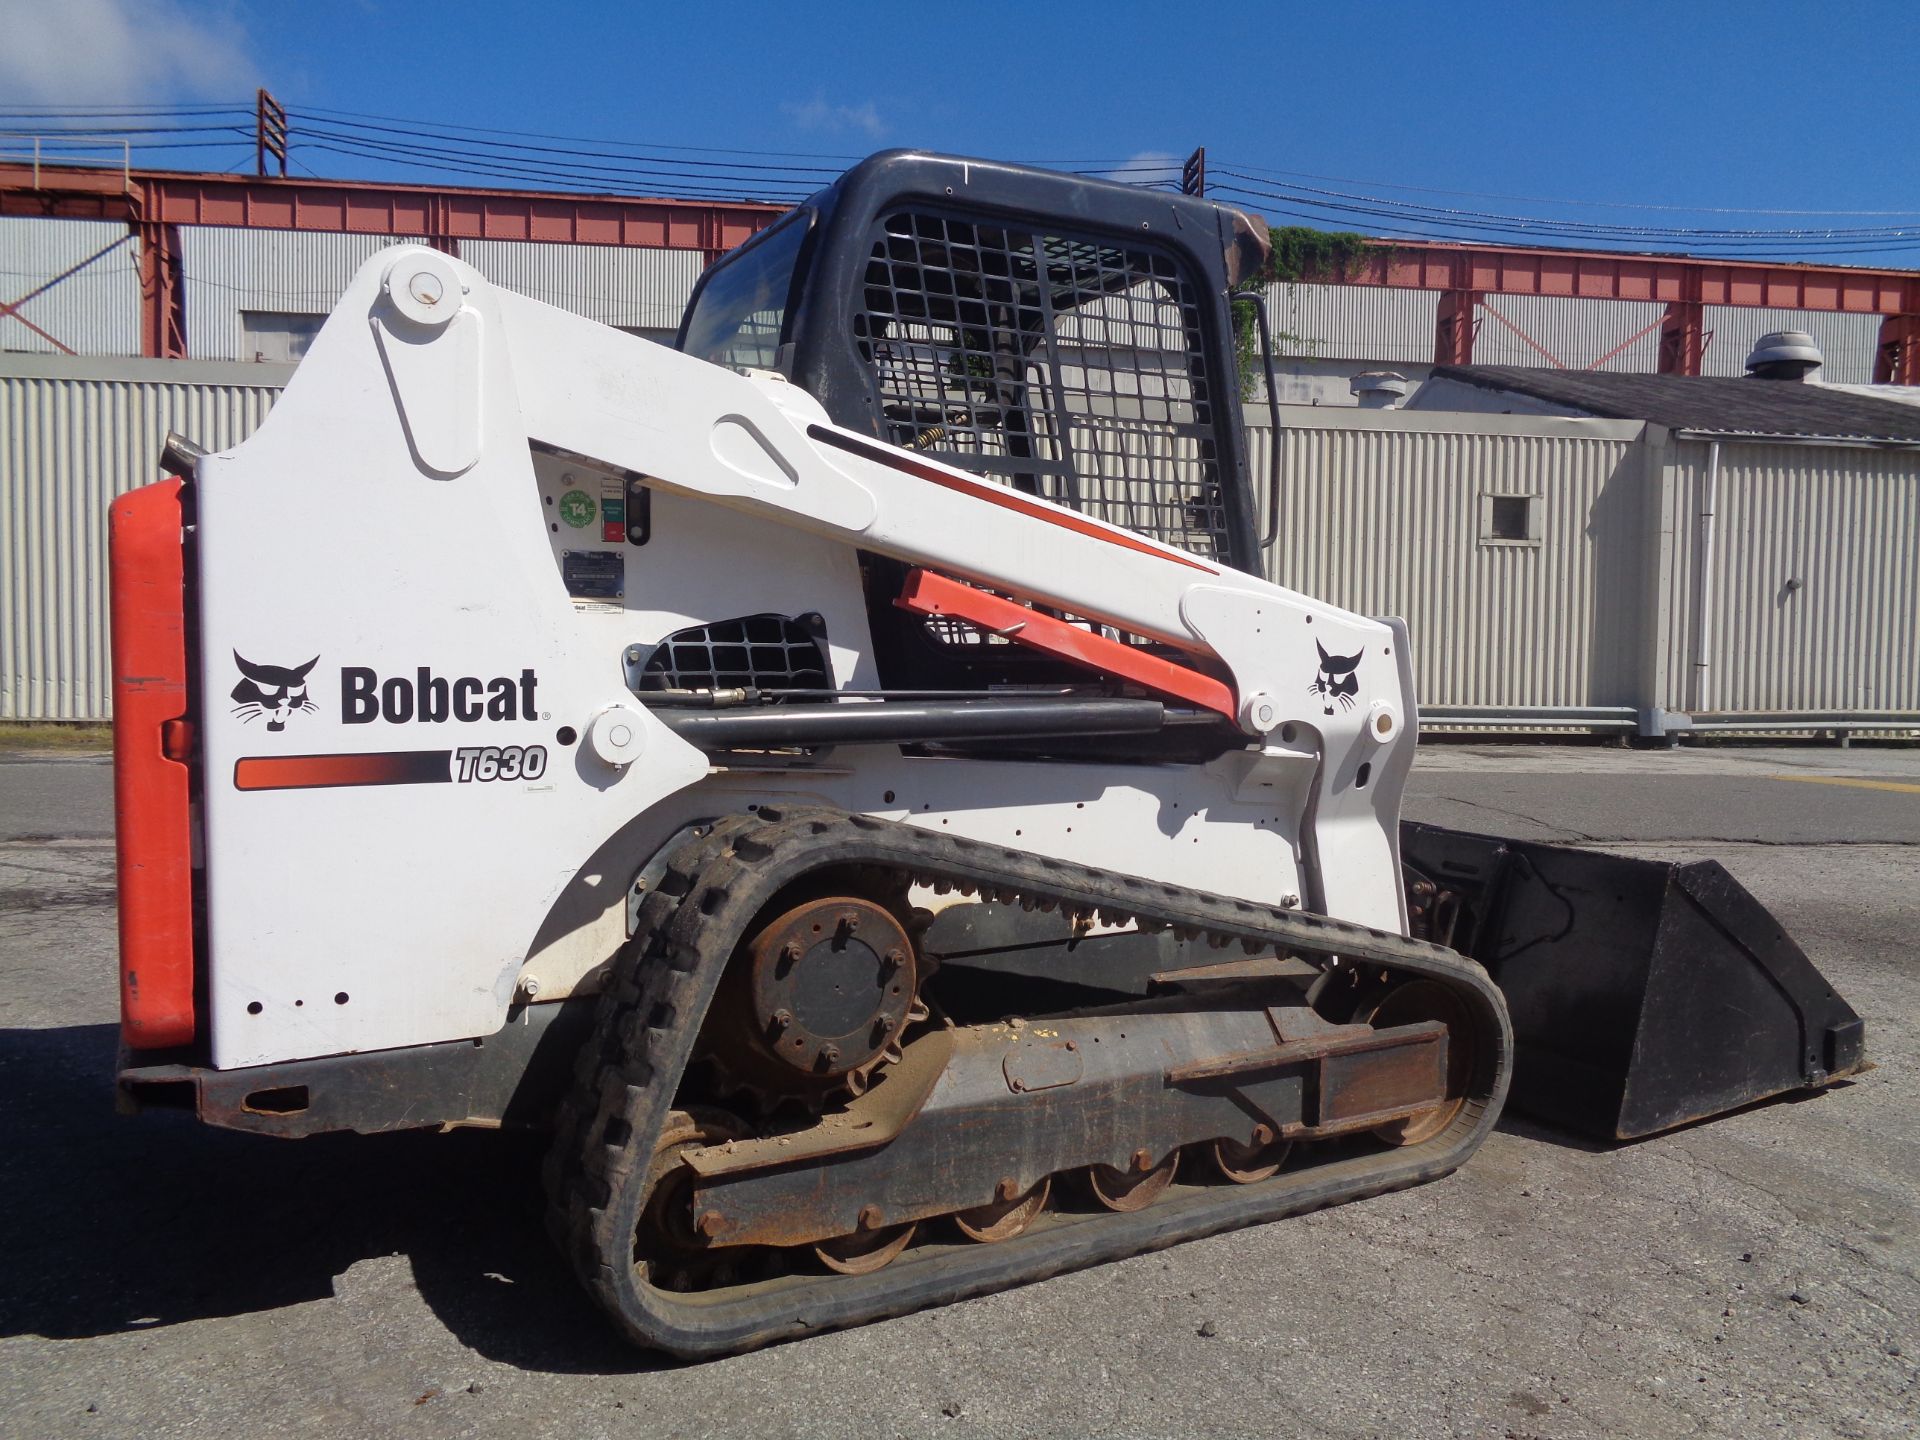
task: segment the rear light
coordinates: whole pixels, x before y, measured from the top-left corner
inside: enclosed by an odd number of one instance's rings
[[[190,1044],[195,1035],[189,782],[186,761],[192,738],[189,725],[180,480],[148,484],[115,500],[109,512],[116,823],[123,1039],[130,1049],[152,1049]]]

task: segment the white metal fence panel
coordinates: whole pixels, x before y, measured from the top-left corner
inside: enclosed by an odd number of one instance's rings
[[[1825,356],[1819,378],[1831,383],[1865,383],[1872,382],[1882,316],[1781,309],[1705,306],[1702,325],[1707,337],[1701,372],[1709,376],[1744,376],[1746,360],[1760,336],[1780,330],[1801,330],[1811,335]]]
[[[1473,354],[1475,363],[1652,374],[1658,366],[1659,328],[1665,308],[1662,304],[1515,295],[1487,295],[1479,304]]]
[[[1363,287],[1289,283],[1269,286],[1265,295],[1278,356],[1306,356],[1322,359],[1351,359],[1387,363],[1432,363],[1439,296],[1436,292]]]
[[[374,253],[400,241],[380,236],[193,227],[183,227],[181,235],[188,350],[195,360],[253,361],[258,357],[248,346],[247,314],[323,317],[331,311],[360,267]]]
[[[332,309],[360,266],[380,249],[401,242],[387,237],[190,227],[182,230],[189,349],[195,358],[227,360],[282,359],[283,345],[258,338],[268,329],[246,316],[312,317],[313,327]],[[704,262],[702,252],[546,243],[466,240],[459,243],[460,258],[503,287],[622,329],[661,333],[675,330]]]
[[[1695,441],[1649,446],[1641,422],[1284,407],[1279,538],[1266,563],[1275,581],[1365,614],[1403,616],[1410,624],[1422,704],[1520,714],[1534,708],[1649,707],[1706,713],[1920,712],[1920,453],[1834,447],[1723,444],[1703,690],[1694,688],[1699,526],[1709,445]],[[289,366],[0,356],[0,719],[101,720],[109,714],[105,511],[114,496],[157,477],[160,443],[170,427],[215,449],[236,445],[264,419]],[[1261,415],[1251,429],[1251,472],[1264,526],[1270,434]],[[1646,649],[1663,623],[1665,668],[1655,675]],[[1665,513],[1650,514],[1654,484],[1664,483]],[[1657,519],[1669,533],[1662,563]]]
[[[705,262],[703,252],[534,242],[462,241],[459,256],[501,287],[614,327],[632,331],[675,332]]]
[[[100,365],[54,357],[9,356],[0,365],[0,551],[5,567],[0,583],[0,720],[101,720],[111,714],[107,597],[107,508],[115,496],[159,477],[159,451],[169,428],[213,449],[230,447],[252,432],[265,416],[288,372],[281,366],[209,366],[177,362],[115,361],[112,378],[102,378]]]
[[[1920,454],[1844,447],[1722,444],[1713,522],[1714,540],[1704,616],[1700,604],[1701,529],[1710,452],[1707,441],[1680,444],[1668,501],[1673,532],[1675,602],[1668,618],[1667,705],[1692,713],[1920,712]]]
[[[1646,599],[1644,479],[1637,422],[1570,421],[1401,414],[1388,419],[1320,409],[1293,410],[1285,416],[1279,533],[1266,568],[1274,581],[1364,614],[1401,616],[1408,622],[1422,704],[1481,708],[1626,706],[1636,703]],[[1489,533],[1492,498],[1520,500],[1526,538],[1505,540]],[[1255,425],[1251,470],[1260,489],[1267,474],[1269,431]]]
[[[138,247],[126,225],[116,222],[0,217],[0,302],[17,309],[17,314],[0,314],[0,351],[58,354],[62,345],[76,355],[137,355],[141,352]]]

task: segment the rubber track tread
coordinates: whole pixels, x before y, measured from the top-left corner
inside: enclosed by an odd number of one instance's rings
[[[913,1311],[1213,1233],[1441,1178],[1476,1150],[1497,1118],[1510,1078],[1512,1038],[1503,1000],[1478,964],[1440,946],[1308,913],[1221,897],[860,815],[770,806],[756,815],[729,817],[674,850],[601,994],[593,1036],[584,1046],[545,1167],[551,1232],[588,1288],[635,1343],[685,1357],[704,1357]],[[749,921],[783,887],[812,869],[847,864],[880,865],[907,874],[917,883],[968,887],[1003,900],[1044,903],[1236,944],[1379,965],[1447,983],[1481,1022],[1478,1072],[1466,1105],[1444,1133],[1420,1145],[1339,1160],[1251,1185],[1192,1191],[1140,1212],[1074,1217],[998,1244],[913,1250],[871,1276],[792,1276],[731,1294],[684,1295],[657,1290],[640,1280],[630,1259],[647,1170],[720,974]]]

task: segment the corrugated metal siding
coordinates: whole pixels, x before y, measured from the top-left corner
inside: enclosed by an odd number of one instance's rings
[[[140,354],[140,296],[137,246],[126,225],[112,222],[0,217],[0,300],[10,303],[53,280],[45,291],[19,306],[20,313],[79,355],[123,356]],[[0,316],[0,350],[33,353],[60,353],[59,349],[12,315]]]
[[[1285,412],[1281,528],[1268,571],[1279,583],[1366,614],[1404,616],[1412,629],[1419,692],[1425,704],[1469,707],[1690,705],[1697,523],[1708,445],[1685,441],[1648,452],[1635,422],[1294,408]],[[1710,707],[1717,711],[1920,710],[1920,455],[1841,447],[1723,446],[1714,586]],[[23,357],[0,360],[0,719],[83,719],[109,713],[105,511],[113,496],[155,477],[161,438],[172,427],[214,448],[231,448],[261,423],[287,373],[284,367]],[[1650,455],[1668,459],[1664,693],[1642,694],[1642,641],[1657,586],[1645,502]],[[1480,536],[1482,495],[1539,495],[1538,546],[1484,544]],[[1250,470],[1264,499],[1269,432],[1253,427]]]
[[[6,558],[0,592],[0,718],[11,720],[98,720],[110,715],[107,589],[107,508],[114,496],[159,477],[158,453],[168,429],[175,429],[212,449],[228,448],[255,430],[278,394],[278,385],[234,383],[164,383],[148,380],[53,378],[0,372],[0,554]]]
[[[1825,356],[1819,379],[1834,383],[1867,383],[1873,380],[1881,316],[1774,309],[1705,306],[1702,326],[1709,336],[1702,362],[1702,373],[1711,376],[1743,376],[1746,360],[1761,335],[1782,330],[1802,330],[1812,336]]]
[[[1432,362],[1439,295],[1434,292],[1347,286],[1281,284],[1267,287],[1267,303],[1277,355],[1301,355],[1330,359],[1354,359],[1382,362]]]
[[[626,329],[675,330],[705,262],[702,253],[695,251],[523,242],[467,241],[461,243],[461,257],[497,285],[611,326]]]
[[[330,312],[361,265],[376,252],[400,241],[383,237],[196,227],[182,228],[182,261],[186,282],[187,347],[193,359],[252,361],[254,356],[244,352],[241,312],[250,310],[322,316]]]
[[[1696,441],[1680,445],[1668,502],[1674,533],[1673,601],[1668,618],[1667,704],[1701,712],[1920,710],[1920,455],[1838,447],[1723,444],[1717,498],[1708,632],[1709,664],[1699,689],[1691,689],[1698,616],[1696,579],[1709,447]]]
[[[187,279],[188,348],[195,359],[252,360],[243,343],[242,310],[324,315],[332,309],[358,269],[377,251],[400,241],[383,237],[292,233],[192,227],[182,233],[183,263]],[[703,255],[695,251],[491,241],[463,241],[459,257],[500,286],[616,327],[665,331],[675,329],[703,265]]]
[[[1645,593],[1642,455],[1635,440],[1527,434],[1519,423],[1507,433],[1452,433],[1442,425],[1399,429],[1351,428],[1324,411],[1290,424],[1284,433],[1281,523],[1267,571],[1276,582],[1367,615],[1399,615],[1410,625],[1420,697],[1427,704],[1477,706],[1590,706],[1635,704]],[[1538,545],[1491,544],[1481,541],[1481,495],[1539,495]],[[1254,427],[1251,473],[1266,475],[1268,430]]]
[[[1648,373],[1656,371],[1659,351],[1658,328],[1666,307],[1657,303],[1568,299],[1515,295],[1488,295],[1480,304],[1473,353],[1474,363],[1534,366],[1558,364],[1563,368]],[[1539,350],[1515,333],[1516,328],[1538,345]]]

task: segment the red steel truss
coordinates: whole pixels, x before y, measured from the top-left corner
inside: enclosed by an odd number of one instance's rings
[[[601,196],[344,181],[0,163],[0,215],[124,221],[140,238],[143,353],[165,358],[186,356],[179,234],[181,226],[214,226],[423,238],[455,255],[462,239],[532,241],[696,250],[713,259],[773,222],[788,207],[766,204]]]
[[[693,249],[713,259],[767,226],[787,208],[771,204],[603,196],[346,181],[0,163],[0,215],[121,220],[136,228],[141,240],[144,346],[150,356],[185,354],[178,227],[196,225],[419,237],[453,254],[465,238]],[[1437,363],[1471,362],[1477,308],[1486,295],[1519,295],[1664,303],[1658,370],[1696,375],[1702,366],[1705,306],[1773,307],[1883,316],[1875,379],[1920,385],[1920,272],[1780,262],[1737,262],[1687,257],[1412,241],[1387,243],[1340,274],[1310,277],[1333,283],[1441,292],[1434,355]]]
[[[1484,296],[1511,295],[1664,303],[1658,368],[1661,373],[1699,374],[1704,346],[1704,306],[1769,307],[1883,316],[1875,379],[1884,383],[1920,384],[1920,272],[1781,262],[1738,262],[1673,255],[1626,254],[1475,244],[1385,241],[1380,252],[1353,262],[1343,273],[1309,277],[1324,282],[1441,292],[1435,347],[1435,363],[1471,363],[1475,312]]]

